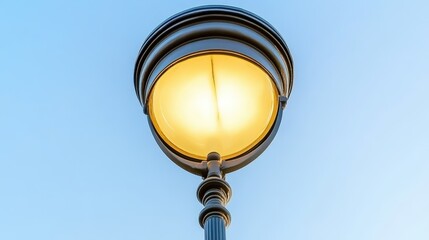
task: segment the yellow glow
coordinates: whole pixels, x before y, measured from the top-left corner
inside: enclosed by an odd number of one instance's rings
[[[269,131],[277,115],[278,101],[278,93],[268,74],[261,68],[249,60],[236,56],[224,54],[202,54],[179,61],[164,72],[154,85],[149,98],[149,114],[155,129],[164,141],[180,153],[195,159],[205,160],[209,152],[218,152],[226,160],[242,154],[256,145]]]

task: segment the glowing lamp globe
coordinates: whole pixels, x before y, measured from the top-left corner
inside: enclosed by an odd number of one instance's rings
[[[187,171],[203,176],[207,175],[207,162],[209,154],[216,153],[220,158],[223,173],[228,173],[244,166],[253,160],[264,151],[274,137],[280,123],[283,109],[290,94],[293,76],[292,60],[286,44],[274,28],[264,20],[249,12],[237,8],[222,6],[204,6],[182,12],[168,19],[154,30],[142,46],[135,67],[135,86],[138,97],[144,109],[156,141],[169,158]]]

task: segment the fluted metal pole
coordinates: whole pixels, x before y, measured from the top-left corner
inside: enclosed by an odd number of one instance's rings
[[[204,225],[205,235],[205,240],[226,240],[225,226],[225,222],[223,218],[215,216],[210,216],[206,221]]]
[[[224,176],[221,171],[221,162],[219,154],[215,153],[210,153],[207,162],[208,168],[208,172],[207,176],[197,189],[197,196],[199,200],[204,206],[203,210],[200,212],[199,219],[200,225],[204,228],[205,234],[205,240],[226,240],[225,228],[230,224],[231,219],[229,211],[225,207],[231,196],[231,189],[228,183],[224,180]]]

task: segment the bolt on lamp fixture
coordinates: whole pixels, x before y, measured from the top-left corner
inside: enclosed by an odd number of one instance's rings
[[[227,6],[203,6],[184,11],[173,16],[161,24],[148,36],[139,53],[135,67],[134,82],[137,95],[148,117],[149,124],[156,142],[168,157],[183,169],[205,178],[197,190],[197,197],[205,206],[200,215],[200,224],[205,230],[205,239],[210,240],[225,239],[225,228],[230,222],[230,215],[225,206],[231,195],[231,188],[224,179],[225,174],[236,170],[248,164],[263,152],[272,140],[278,129],[284,109],[292,88],[293,78],[293,68],[292,59],[286,44],[278,32],[267,22],[254,14],[239,8]]]

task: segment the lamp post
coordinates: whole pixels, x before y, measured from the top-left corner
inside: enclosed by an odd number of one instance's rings
[[[149,125],[156,141],[165,154],[180,167],[192,173],[203,177],[203,181],[198,188],[197,197],[204,206],[199,218],[200,225],[205,229],[205,240],[225,240],[225,228],[230,222],[230,214],[225,207],[231,196],[231,188],[225,180],[225,174],[236,170],[250,163],[266,149],[276,133],[285,107],[292,88],[293,78],[293,68],[292,59],[285,42],[276,30],[267,22],[254,14],[239,8],[224,6],[203,6],[184,11],[171,17],[161,24],[148,36],[139,53],[135,67],[134,81],[136,93],[148,119]]]

